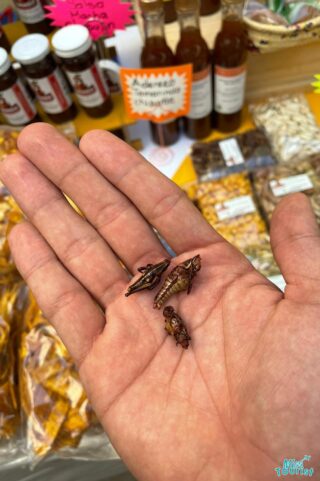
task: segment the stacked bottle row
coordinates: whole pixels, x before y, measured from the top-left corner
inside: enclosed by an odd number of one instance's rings
[[[58,30],[52,38],[52,46],[64,72],[59,67],[50,50],[50,45],[46,36],[41,34],[30,34],[21,38],[14,43],[11,52],[14,59],[21,65],[25,80],[44,111],[53,122],[58,123],[64,122],[74,119],[77,114],[77,109],[72,99],[69,84],[72,87],[79,103],[90,117],[101,117],[107,115],[112,109],[112,102],[107,84],[100,70],[96,60],[91,38],[86,27],[79,25],[71,25]],[[0,110],[6,121],[12,125],[23,125],[40,119],[36,110],[34,102],[23,81],[17,74],[11,64],[8,54],[5,49],[0,48]]]
[[[166,42],[164,31],[164,12],[161,0],[141,0],[141,9],[143,14],[145,31],[145,43],[141,56],[141,66],[147,68],[171,66],[190,63],[193,67],[193,74],[190,111],[187,116],[182,119],[184,131],[189,138],[200,139],[207,137],[213,128],[223,132],[229,132],[237,129],[241,121],[241,113],[244,101],[245,80],[246,72],[246,33],[242,19],[242,0],[225,0],[222,6],[223,21],[221,30],[216,38],[212,53],[201,35],[199,23],[199,0],[175,0],[175,8],[177,12],[180,26],[180,38],[174,55]],[[162,123],[151,123],[151,127],[153,139],[158,145],[171,145],[179,139],[179,124],[177,119],[170,122]]]
[[[200,15],[205,16],[213,14],[217,12],[220,8],[220,0],[200,0]],[[177,20],[177,14],[175,6],[174,0],[162,0],[163,2],[164,13],[165,23],[170,23]]]

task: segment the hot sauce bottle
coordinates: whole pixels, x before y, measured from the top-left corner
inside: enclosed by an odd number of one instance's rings
[[[247,46],[247,39],[246,30],[242,18],[242,9],[243,5],[242,1],[236,0],[223,0],[222,7],[222,12],[223,18],[222,29],[216,37],[214,48],[214,76],[215,94],[214,99],[215,121],[216,128],[222,132],[230,132],[235,130],[240,126],[241,120],[241,114],[244,103],[246,72]]]
[[[66,122],[75,118],[77,111],[75,106],[72,101],[68,85],[62,73],[56,64],[50,52],[49,42],[46,36],[39,34],[30,34],[22,37],[13,44],[12,51],[12,55],[21,65],[28,82],[30,86],[42,107],[49,117],[56,123]]]
[[[201,16],[204,16],[216,13],[220,8],[220,0],[201,0],[200,13]]]
[[[15,6],[18,12],[19,16],[21,20],[25,25],[27,29],[30,33],[37,33],[47,34],[51,32],[52,28],[49,22],[45,17],[45,12],[41,0],[13,0]]]
[[[164,11],[165,17],[165,23],[170,23],[176,20],[177,18],[177,16],[174,4],[174,0],[163,0]]]
[[[205,41],[201,36],[199,24],[199,0],[175,0],[175,3],[181,30],[181,35],[180,40],[177,46],[176,56],[178,64],[186,64],[191,63],[193,66],[193,75],[191,99],[191,106],[188,115],[183,119],[185,132],[188,137],[197,139],[201,139],[208,136],[211,131],[211,114],[213,105],[212,96],[211,58],[209,49]]]
[[[24,125],[34,121],[41,120],[37,113],[33,102],[29,94],[14,70],[11,65],[7,52],[2,48],[0,48],[0,111],[7,123],[16,126]]]
[[[167,67],[175,65],[175,59],[174,55],[166,42],[164,32],[164,17],[163,6],[161,0],[150,0],[148,1],[141,1],[140,5],[143,14],[145,35],[145,43],[141,55],[141,64],[143,68],[148,68]],[[171,145],[177,141],[179,137],[179,128],[178,119],[157,123],[151,122],[151,127],[152,137],[155,143],[162,146],[166,146]]]
[[[113,106],[108,86],[100,69],[93,48],[93,43],[87,28],[82,25],[74,24],[62,28],[55,33],[52,38],[52,45],[57,56],[61,59],[62,65],[73,88],[80,104],[90,117],[102,117],[111,112]]]

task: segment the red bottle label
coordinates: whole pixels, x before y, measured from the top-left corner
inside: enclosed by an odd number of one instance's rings
[[[0,110],[3,115],[6,119],[9,124],[16,125],[22,125],[27,123],[34,118],[36,114],[36,110],[29,95],[19,79],[13,86],[5,90],[0,92]]]

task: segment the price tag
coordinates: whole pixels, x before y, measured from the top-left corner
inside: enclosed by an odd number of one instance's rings
[[[270,181],[270,185],[273,195],[278,197],[290,194],[290,193],[301,192],[307,190],[313,189],[313,185],[310,177],[306,174],[300,174],[302,175],[297,175]]]
[[[228,167],[244,163],[245,161],[237,141],[235,138],[230,138],[232,139],[227,139],[219,142],[219,147],[221,151],[226,164]]]
[[[91,37],[96,40],[103,36],[111,37],[116,29],[122,30],[128,25],[133,23],[133,13],[131,3],[118,0],[52,0],[53,4],[44,8],[50,12],[44,16],[52,21],[52,26],[61,27],[72,24],[80,24],[85,26],[89,29]]]
[[[192,66],[188,64],[180,66],[160,68],[144,69],[133,69],[121,68],[120,74],[125,104],[128,114],[135,119],[140,119],[151,120],[155,122],[165,122],[187,114],[190,108],[192,76]]]
[[[224,220],[255,212],[256,210],[254,203],[250,195],[245,195],[243,196],[239,196],[221,203],[217,203],[215,207],[218,218],[223,221]]]

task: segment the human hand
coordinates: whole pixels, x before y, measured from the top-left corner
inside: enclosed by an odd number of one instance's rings
[[[10,236],[11,249],[18,268],[34,293],[42,310],[57,330],[79,367],[80,375],[93,406],[114,446],[134,475],[141,481],[269,481],[276,478],[275,468],[286,458],[300,459],[307,453],[314,460],[319,454],[320,406],[320,309],[319,305],[320,251],[319,232],[308,200],[301,193],[282,200],[273,217],[271,238],[274,254],[287,283],[285,295],[254,270],[246,259],[215,232],[177,186],[163,176],[131,148],[107,132],[93,130],[82,138],[79,150],[64,139],[56,130],[45,124],[34,124],[25,128],[18,139],[19,153],[11,155],[0,166],[1,177],[30,220],[14,228]],[[186,322],[192,340],[188,351],[175,344],[174,339],[165,333],[163,313],[152,308],[155,291],[143,291],[128,298],[124,296],[128,283],[127,273],[119,266],[118,256],[133,274],[139,266],[160,261],[168,256],[151,229],[148,222],[158,230],[177,254],[169,268],[199,253],[202,265],[190,294],[182,293],[169,300]],[[61,191],[74,200],[86,217],[81,217],[68,204]]]

